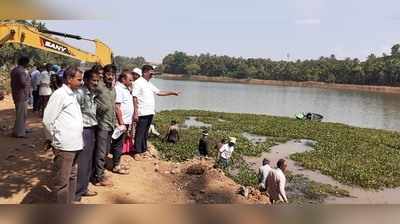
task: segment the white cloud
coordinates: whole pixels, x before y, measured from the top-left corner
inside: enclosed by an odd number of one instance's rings
[[[320,19],[316,19],[315,18],[311,19],[299,19],[294,22],[298,25],[319,25],[321,24],[321,20]]]

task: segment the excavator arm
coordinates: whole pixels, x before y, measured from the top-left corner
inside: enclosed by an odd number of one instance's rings
[[[112,62],[112,50],[105,44],[97,39],[93,40],[85,39],[79,36],[51,31],[44,30],[40,31],[35,27],[17,23],[0,23],[0,47],[8,43],[17,43],[40,49],[80,60],[80,61],[98,63],[102,65],[111,64]],[[72,46],[64,42],[57,38],[53,37],[53,35],[63,36],[68,38],[81,39],[94,42],[97,51],[93,54]]]

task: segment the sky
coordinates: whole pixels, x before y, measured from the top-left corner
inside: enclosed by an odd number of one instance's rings
[[[62,9],[61,13],[69,12],[68,20],[46,20],[47,27],[52,30],[76,34],[90,38],[98,38],[110,46],[115,54],[132,57],[141,56],[152,62],[161,62],[163,57],[175,51],[183,51],[189,54],[205,53],[250,58],[270,58],[274,60],[285,60],[312,59],[335,54],[337,58],[356,57],[363,60],[370,54],[382,55],[383,51],[389,54],[391,46],[400,42],[400,1],[396,0],[367,1],[363,0],[204,0],[152,0],[142,1],[116,0],[112,1],[100,0],[51,0],[41,0],[56,11]],[[91,44],[83,41],[72,41],[73,44],[88,50],[92,50]]]

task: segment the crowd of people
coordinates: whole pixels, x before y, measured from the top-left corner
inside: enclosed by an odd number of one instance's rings
[[[147,152],[147,141],[155,110],[155,95],[162,96],[178,96],[181,92],[173,91],[161,91],[149,81],[154,76],[154,68],[150,65],[144,65],[141,69],[137,68],[131,71],[126,69],[117,75],[117,68],[113,65],[100,66],[96,65],[83,73],[78,67],[70,66],[63,69],[56,69],[50,64],[34,69],[30,74],[26,71],[29,64],[29,58],[21,57],[18,61],[18,66],[11,71],[11,80],[12,94],[16,110],[16,120],[13,135],[18,138],[27,138],[26,122],[27,116],[28,99],[33,96],[33,111],[38,111],[42,116],[45,129],[46,137],[54,153],[54,170],[52,190],[58,203],[70,203],[81,200],[81,197],[98,195],[97,193],[89,189],[89,183],[99,186],[113,186],[112,181],[105,174],[105,166],[107,154],[111,153],[113,158],[113,166],[112,171],[117,174],[129,174],[128,166],[121,164],[121,157],[124,152],[131,152],[136,156]]]
[[[148,150],[147,140],[151,134],[161,138],[161,134],[156,130],[153,121],[155,113],[155,95],[162,96],[178,96],[180,91],[161,91],[150,81],[155,73],[153,66],[148,65],[130,70],[124,69],[117,76],[117,67],[111,64],[104,66],[96,65],[83,72],[76,66],[62,67],[48,64],[34,68],[31,72],[27,72],[30,58],[22,57],[18,60],[18,64],[11,72],[11,87],[16,113],[16,117],[13,134],[17,138],[26,138],[29,131],[26,125],[28,102],[32,98],[33,111],[38,113],[42,117],[49,148],[53,150],[54,156],[52,189],[57,203],[72,203],[81,201],[81,197],[98,195],[95,191],[89,188],[89,183],[98,186],[111,187],[113,183],[109,176],[105,175],[106,161],[108,154],[112,154],[112,172],[121,175],[129,174],[129,165],[121,163],[121,158],[124,153],[131,153],[136,160]],[[278,169],[274,171],[266,168],[261,169],[263,187],[272,197],[271,201],[280,199],[287,201],[284,191],[285,179],[283,172],[286,166],[286,162],[278,161]],[[227,168],[235,147],[237,139],[230,136],[227,140],[223,139],[217,146],[218,154],[217,163],[222,168]],[[179,133],[179,127],[176,121],[171,121],[170,127],[162,140],[176,145],[180,138]],[[199,155],[206,158],[209,154],[208,137],[208,130],[203,130],[198,147]],[[279,181],[278,188],[269,187]]]
[[[26,133],[30,131],[30,130],[26,128],[25,122],[26,123],[28,104],[32,104],[33,112],[38,112],[42,117],[50,96],[54,91],[62,86],[62,71],[60,67],[52,64],[40,65],[34,67],[31,72],[28,72],[29,61],[30,61],[28,57],[21,57],[18,61],[18,65],[11,72],[11,87],[13,100],[15,104],[16,114],[16,121],[13,133],[14,137],[21,138],[26,138]]]
[[[267,193],[271,204],[275,204],[277,202],[281,202],[288,203],[285,189],[286,185],[286,177],[284,173],[287,169],[287,164],[286,160],[282,159],[278,159],[276,169],[274,169],[270,166],[270,162],[268,159],[264,158],[262,162],[262,165],[259,169],[258,173],[259,189],[262,191]],[[229,137],[228,142],[226,139],[222,139],[217,145],[218,154],[217,157],[217,163],[219,167],[224,169],[228,168],[230,163],[231,159],[237,139],[234,137]],[[198,145],[198,152],[201,157],[207,157],[209,152],[208,130],[204,129]]]

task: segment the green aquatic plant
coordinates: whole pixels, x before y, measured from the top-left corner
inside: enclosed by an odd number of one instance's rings
[[[400,133],[381,130],[352,127],[344,124],[319,122],[302,121],[290,118],[273,116],[248,114],[230,113],[190,110],[162,111],[156,115],[155,121],[164,135],[171,120],[177,120],[181,125],[188,116],[195,116],[197,120],[211,125],[209,129],[210,153],[214,157],[218,154],[215,145],[223,138],[230,136],[236,137],[238,141],[234,156],[259,156],[262,152],[267,151],[272,145],[292,139],[309,139],[317,142],[312,151],[290,155],[291,159],[295,160],[307,169],[318,170],[322,173],[330,176],[342,183],[367,188],[379,189],[386,187],[400,187]],[[164,159],[179,161],[183,161],[191,158],[197,154],[197,146],[201,132],[200,128],[180,129],[181,139],[177,145],[163,143],[159,140],[153,139],[152,141],[160,151]],[[266,142],[259,144],[254,144],[242,136],[244,132],[268,137]]]

